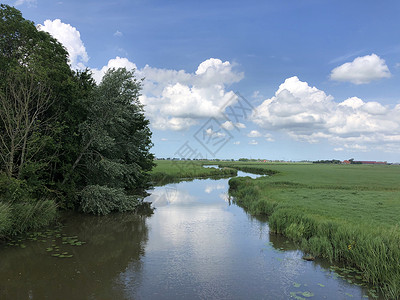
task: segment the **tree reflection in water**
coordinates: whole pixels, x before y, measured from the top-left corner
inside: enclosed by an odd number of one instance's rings
[[[134,268],[136,276],[135,281],[140,285],[141,277],[141,260],[148,238],[148,228],[146,222],[146,216],[131,214],[112,214],[108,216],[99,217],[76,214],[65,214],[62,221],[65,226],[61,231],[68,236],[78,236],[79,240],[87,242],[81,246],[74,246],[62,244],[60,238],[53,237],[44,242],[40,241],[26,242],[26,249],[0,247],[0,299],[122,299],[124,291],[123,284],[119,279],[119,274],[123,272],[128,268]],[[55,243],[60,246],[60,252],[66,251],[74,256],[71,258],[63,258],[51,257],[51,252],[46,252],[46,248]]]

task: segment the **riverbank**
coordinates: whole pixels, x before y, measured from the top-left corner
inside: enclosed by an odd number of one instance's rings
[[[269,224],[271,231],[283,234],[298,243],[300,248],[315,257],[322,257],[332,261],[338,261],[362,271],[363,280],[380,287],[388,299],[396,299],[400,298],[400,232],[399,228],[400,202],[400,167],[396,166],[332,165],[308,164],[285,164],[239,163],[222,163],[223,166],[252,169],[265,169],[270,173],[275,172],[274,176],[260,178],[253,180],[249,178],[232,178],[229,183],[231,195],[235,197],[236,202],[251,214],[264,214],[269,216]]]
[[[204,165],[210,165],[214,164],[213,162],[199,161],[181,161],[159,160],[155,162],[155,166],[150,173],[150,179],[154,185],[163,185],[169,183],[175,183],[179,182],[183,180],[190,180],[198,178],[223,177],[231,177],[237,175],[237,169],[228,167],[216,168],[205,168]]]

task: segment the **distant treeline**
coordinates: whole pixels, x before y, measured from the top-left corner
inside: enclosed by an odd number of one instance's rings
[[[313,163],[328,164],[339,164],[342,162],[339,160],[331,159],[333,160],[323,160],[313,161]]]

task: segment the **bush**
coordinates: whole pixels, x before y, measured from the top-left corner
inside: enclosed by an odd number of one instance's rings
[[[81,208],[83,212],[87,213],[91,213],[97,215],[105,215],[113,211],[118,211],[122,212],[135,210],[139,203],[138,197],[126,195],[123,189],[111,188],[106,186],[94,185],[90,185],[85,187],[81,193]]]
[[[14,179],[16,178],[10,178],[0,171],[0,201],[8,203],[12,203],[18,201],[23,201],[29,199],[28,188],[25,181]]]

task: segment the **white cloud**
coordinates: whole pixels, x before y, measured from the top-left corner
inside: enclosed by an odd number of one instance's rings
[[[268,130],[283,131],[296,140],[311,143],[316,143],[322,140],[328,140],[338,148],[353,149],[364,151],[380,147],[384,144],[400,144],[400,104],[392,108],[383,105],[378,102],[366,102],[356,97],[349,98],[339,103],[333,101],[333,97],[314,87],[310,87],[308,83],[300,81],[297,77],[290,77],[281,84],[273,97],[264,101],[261,105],[257,107],[252,117],[253,121],[261,127]]]
[[[332,70],[330,77],[332,80],[341,81],[346,81],[351,82],[355,84],[365,84],[377,79],[392,77],[388,67],[385,62],[385,61],[375,54],[371,54],[363,57],[358,57],[351,62],[346,63]]]
[[[18,6],[22,5],[26,3],[28,6],[29,7],[36,6],[37,4],[37,0],[17,0],[14,5],[14,6]]]
[[[205,130],[206,134],[211,137],[216,138],[224,137],[226,134],[222,132],[216,131],[212,130],[214,129],[209,128]]]
[[[334,148],[334,151],[339,152],[340,151],[344,151],[344,148],[340,147],[336,147],[338,148]]]
[[[257,138],[255,137],[260,137],[261,135],[261,133],[256,130],[254,130],[250,131],[247,135],[248,137]]]
[[[112,59],[109,60],[106,66],[103,66],[100,70],[95,68],[90,70],[93,72],[93,77],[97,83],[100,83],[102,78],[106,72],[108,70],[112,68],[125,68],[129,71],[136,70],[137,68],[135,64],[131,62],[126,58],[122,58],[118,56],[116,58]]]
[[[38,25],[39,30],[45,31],[49,33],[61,43],[62,43],[67,50],[69,54],[69,58],[72,69],[84,69],[87,62],[88,62],[89,58],[84,45],[82,41],[80,36],[80,32],[74,27],[69,24],[65,24],[59,19],[52,20],[54,21],[48,20],[44,21],[44,25]]]
[[[234,125],[231,121],[227,121],[223,123],[222,122],[221,127],[227,130],[233,130],[235,126]]]
[[[145,78],[142,95],[140,99],[145,106],[146,113],[151,122],[151,126],[156,129],[167,130],[165,129],[179,130],[186,129],[198,123],[200,119],[214,117],[219,119],[223,119],[223,109],[226,108],[226,104],[232,105],[236,103],[237,97],[233,92],[226,89],[227,85],[240,81],[243,77],[243,73],[237,72],[233,69],[234,65],[227,61],[223,62],[218,59],[211,58],[201,63],[200,63],[195,73],[188,73],[183,70],[173,70],[153,68],[147,65],[142,69],[138,70],[138,76]],[[224,123],[223,127],[226,128],[243,126],[243,124],[234,124],[228,121]]]
[[[246,125],[242,123],[238,122],[239,123],[234,123],[230,121],[227,121],[223,123],[222,122],[221,127],[227,130],[233,130],[234,128],[239,129],[247,128],[246,127]]]
[[[123,33],[117,30],[113,35],[117,37],[122,37],[123,35]]]
[[[238,145],[242,142],[239,141],[236,141],[232,144]]]
[[[272,135],[273,134],[266,134],[263,136],[267,139],[264,139],[269,142],[274,142],[275,140]]]
[[[258,143],[258,141],[257,141],[253,139],[254,140],[252,140],[248,143],[251,145],[257,145]]]

